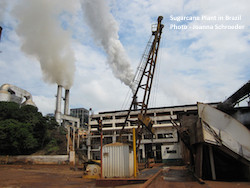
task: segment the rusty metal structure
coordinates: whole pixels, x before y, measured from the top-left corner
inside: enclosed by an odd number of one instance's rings
[[[145,128],[152,134],[152,127],[153,123],[149,116],[147,116],[147,112],[153,81],[156,65],[159,47],[161,38],[162,30],[164,26],[165,25],[161,24],[163,18],[164,17],[160,16],[158,18],[158,22],[156,27],[152,32],[152,42],[147,43],[152,45],[150,45],[150,47],[149,51],[147,55],[147,58],[144,64],[141,65],[145,67],[143,67],[139,68],[143,71],[142,72],[138,74],[137,87],[133,95],[133,99],[132,101],[120,133],[120,139],[122,142],[122,136],[121,136],[128,121],[130,121],[129,118],[130,113],[132,110],[132,108],[141,110],[140,111],[138,115],[138,121],[136,122],[138,125],[136,132],[137,137],[138,141],[137,148],[139,148],[141,139],[140,135],[144,127]],[[138,94],[140,92],[142,93],[142,97],[139,101]]]
[[[235,105],[248,98],[250,98],[250,80],[245,84],[233,94],[218,106],[219,109],[224,110],[232,109]]]
[[[2,27],[0,25],[0,40],[1,42],[2,31]]]
[[[223,102],[219,103],[217,107],[212,107],[211,105],[202,103],[197,103],[198,111],[197,115],[184,114],[180,115],[180,125],[171,120],[172,123],[177,130],[183,143],[186,146],[183,151],[185,156],[183,157],[185,162],[190,164],[195,174],[198,178],[216,180],[231,180],[229,181],[238,180],[250,180],[250,131],[249,126],[250,122],[249,120],[250,110],[249,106],[239,107],[233,107],[239,102],[249,97],[249,81],[244,85],[231,96]]]

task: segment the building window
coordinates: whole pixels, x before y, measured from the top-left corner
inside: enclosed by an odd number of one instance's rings
[[[116,136],[116,141],[120,142],[128,142],[129,141],[129,137],[127,136],[123,136],[121,137],[121,141],[120,140],[120,136]]]
[[[173,135],[173,133],[163,133],[165,134],[160,134],[156,135],[158,136],[158,139],[167,139],[174,138]]]
[[[172,114],[169,112],[159,112],[155,114],[157,115],[155,116],[168,116]]]
[[[171,124],[171,121],[169,120],[161,120],[157,121],[157,124]]]
[[[167,153],[177,153],[177,151],[175,150],[167,150]]]
[[[117,127],[121,127],[125,124],[123,123],[116,123],[115,126]],[[127,126],[126,124],[125,126]]]
[[[105,116],[101,119],[106,120],[112,120],[112,116]]]
[[[115,116],[115,119],[125,119],[126,117],[126,115],[118,115],[120,116]]]
[[[103,135],[113,135],[113,131],[103,131]]]
[[[144,134],[144,139],[154,139],[155,137],[155,135],[150,134],[146,134],[145,136]]]
[[[103,140],[103,145],[112,143],[112,137],[104,137]]]
[[[102,124],[103,128],[108,127],[112,127],[112,124],[103,124],[103,126]]]

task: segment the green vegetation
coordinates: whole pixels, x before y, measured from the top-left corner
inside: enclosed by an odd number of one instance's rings
[[[0,155],[10,155],[31,154],[40,150],[46,148],[46,152],[43,154],[48,154],[58,152],[60,149],[59,145],[65,142],[65,136],[64,131],[61,130],[64,128],[59,128],[57,123],[54,117],[45,117],[40,113],[36,107],[28,105],[20,107],[17,103],[11,102],[0,102]]]

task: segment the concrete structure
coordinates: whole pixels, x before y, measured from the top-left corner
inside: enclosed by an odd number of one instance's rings
[[[70,109],[70,115],[74,117],[76,117],[80,119],[80,127],[85,128],[86,130],[88,129],[87,124],[88,124],[89,112],[87,109],[83,108],[73,108],[75,109]]]
[[[153,126],[155,134],[152,140],[149,135],[143,133],[138,155],[138,162],[145,162],[147,158],[154,158],[156,162],[166,162],[174,160],[178,160],[182,158],[182,152],[181,147],[180,140],[178,136],[177,131],[173,126],[171,122],[171,118],[180,125],[180,115],[184,113],[189,114],[197,115],[197,104],[192,105],[176,106],[169,107],[155,108],[148,109],[147,114],[152,120],[154,122]],[[127,111],[113,111],[109,112],[101,112],[98,114],[94,114],[89,117],[89,135],[87,143],[88,149],[88,159],[100,159],[100,134],[97,129],[98,125],[97,119],[101,119],[103,124],[103,144],[115,143],[118,139],[120,130],[123,125],[125,118],[127,114]],[[125,130],[126,134],[123,134],[123,139],[127,142],[132,143],[132,131],[133,125],[132,127],[129,121],[127,126],[125,126]],[[137,120],[137,116],[140,111],[131,111],[129,119],[133,120]],[[214,103],[214,105],[218,103]]]
[[[0,164],[8,164],[19,163],[24,164],[22,163],[35,164],[56,164],[68,164],[69,160],[69,159],[68,155],[24,155],[14,156],[10,156],[6,155],[8,156],[0,156]]]
[[[55,115],[55,118],[58,123],[61,124],[61,107],[62,91],[62,86],[60,85],[58,85],[56,99]]]
[[[21,105],[29,105],[36,106],[32,99],[32,95],[27,91],[16,86],[9,84],[3,84],[0,88],[0,101],[13,102],[15,102]]]
[[[65,91],[65,96],[64,101],[65,99],[64,108],[64,113],[65,115],[69,115],[69,91],[67,88]]]
[[[62,113],[61,106],[62,96],[62,92],[63,86],[59,85],[58,86],[56,99],[55,118],[59,125],[63,125],[66,129],[67,127],[67,132],[68,132],[66,137],[67,139],[67,152],[69,155],[69,160],[71,165],[75,165],[75,149],[79,149],[80,145],[80,136],[79,132],[80,124],[80,119],[69,115],[69,93],[70,93],[69,89],[65,89],[64,108],[64,113]]]

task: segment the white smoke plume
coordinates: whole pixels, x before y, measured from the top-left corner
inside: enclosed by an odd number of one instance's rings
[[[71,37],[69,32],[65,30],[61,27],[62,23],[60,22],[59,17],[63,12],[67,12],[70,8],[70,1],[64,0],[20,0],[16,6],[13,11],[14,16],[19,20],[18,25],[16,31],[20,37],[22,41],[21,49],[28,55],[34,56],[40,63],[41,68],[43,73],[43,77],[46,82],[52,83],[56,83],[63,86],[68,89],[72,86],[74,78],[75,66],[74,62],[75,62],[74,54],[71,48]]]
[[[126,53],[119,39],[118,32],[119,28],[118,24],[110,12],[109,7],[105,0],[82,0],[81,3],[84,14],[84,17],[88,25],[92,31],[92,35],[93,35],[97,43],[101,45],[107,54],[108,56],[108,63],[115,77],[121,80],[125,84],[132,88],[133,71],[130,65],[130,62]]]

